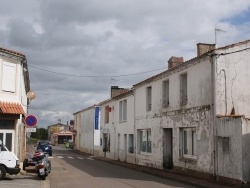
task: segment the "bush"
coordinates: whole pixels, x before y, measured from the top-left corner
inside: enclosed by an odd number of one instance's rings
[[[37,143],[39,140],[40,139],[32,138],[27,138],[26,143],[28,144],[32,144],[32,145]]]

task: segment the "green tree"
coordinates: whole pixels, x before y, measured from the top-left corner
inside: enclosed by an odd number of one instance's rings
[[[36,128],[36,132],[32,132],[31,134],[31,138],[34,138],[42,140],[47,140],[48,138],[48,130],[44,128]]]

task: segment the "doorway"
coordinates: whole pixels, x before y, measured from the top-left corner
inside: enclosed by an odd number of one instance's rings
[[[104,157],[106,157],[106,152],[110,152],[110,135],[108,133],[104,133],[103,136],[103,147]]]
[[[127,145],[127,134],[124,134],[124,145],[125,159],[123,160],[127,161],[127,154],[128,150]]]
[[[173,135],[172,130],[172,128],[166,128],[164,129],[163,130],[163,167],[166,169],[172,169],[173,167],[173,151],[172,140],[173,140],[172,133]]]

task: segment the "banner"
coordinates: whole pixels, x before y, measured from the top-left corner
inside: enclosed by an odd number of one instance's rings
[[[98,106],[96,106],[95,109],[95,123],[94,121],[95,130],[98,130],[99,128],[99,112],[100,110]]]

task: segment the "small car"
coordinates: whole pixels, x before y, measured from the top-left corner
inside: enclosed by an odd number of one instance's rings
[[[52,155],[52,146],[50,142],[51,141],[45,140],[41,140],[37,142],[37,145],[36,150],[41,150],[46,153],[48,153],[51,157]]]

